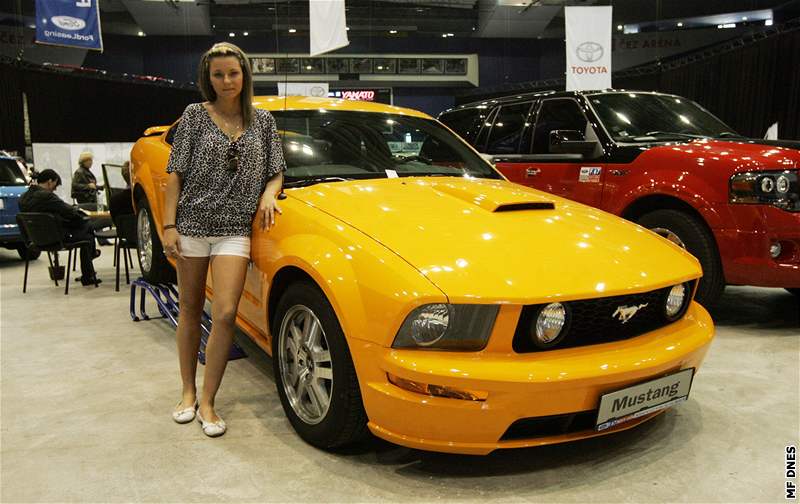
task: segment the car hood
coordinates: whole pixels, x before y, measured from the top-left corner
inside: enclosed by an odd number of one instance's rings
[[[692,256],[651,232],[605,212],[505,181],[456,178],[415,177],[327,183],[286,191],[290,195],[331,215],[366,234],[399,255],[434,283],[454,302],[515,302],[532,303],[556,298],[565,300],[614,295],[655,289],[700,276],[700,267]]]
[[[671,151],[677,156],[690,158],[693,164],[697,163],[701,165],[705,163],[720,167],[726,167],[731,174],[744,171],[796,169],[800,168],[800,142],[760,140],[756,139],[733,139],[729,140],[703,139],[685,143],[666,145],[660,145],[651,150],[665,153]]]

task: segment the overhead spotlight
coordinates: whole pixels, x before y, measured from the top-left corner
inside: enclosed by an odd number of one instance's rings
[[[617,29],[618,31],[622,31],[623,29],[623,25],[619,24],[621,25],[617,25]]]
[[[452,33],[447,33],[448,38],[449,37],[453,37],[455,35]]]
[[[391,29],[393,30],[389,30],[389,33],[392,34],[397,34],[397,30]]]
[[[683,27],[683,23],[682,22],[678,22],[677,25],[679,27]]]
[[[244,33],[243,31],[243,36],[248,36],[249,34],[249,32],[245,31]]]
[[[747,16],[743,16],[742,19],[743,21],[747,21],[748,19],[748,17]]]
[[[773,24],[773,20],[771,19],[766,19],[764,24],[766,25],[764,26],[772,26]]]
[[[298,31],[294,28],[289,28],[288,32],[291,33],[295,33]]]
[[[138,36],[143,37],[145,36],[145,33],[142,31],[138,31]]]
[[[346,27],[346,31],[350,31],[350,27],[348,27],[350,26]]]
[[[229,35],[229,37],[235,37],[235,33],[234,32],[230,32]]]
[[[447,34],[445,33],[446,34],[442,34],[442,38],[447,38]]]

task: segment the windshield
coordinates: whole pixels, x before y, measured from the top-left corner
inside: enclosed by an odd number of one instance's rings
[[[25,186],[27,183],[23,174],[16,161],[12,159],[0,158],[0,186]]]
[[[433,120],[400,115],[329,110],[307,110],[303,111],[273,111],[282,138],[286,163],[285,182],[288,187],[321,181],[416,176],[461,176],[498,179],[502,177],[459,139]]]
[[[692,101],[676,96],[635,93],[605,93],[588,96],[589,101],[607,130],[615,141],[628,142],[636,142],[711,137],[721,138],[742,137],[713,115]]]

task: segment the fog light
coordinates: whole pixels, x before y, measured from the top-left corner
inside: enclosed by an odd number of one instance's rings
[[[564,334],[563,330],[566,323],[566,308],[560,303],[551,303],[544,307],[540,312],[535,325],[533,339],[535,344],[542,348],[549,347],[555,345]]]
[[[488,392],[463,389],[447,386],[427,384],[403,378],[387,373],[389,382],[405,390],[413,392],[432,396],[456,399],[476,401],[485,401],[488,397]]]
[[[781,255],[782,249],[781,243],[777,242],[770,245],[770,254],[773,259],[777,258]]]
[[[767,176],[767,177],[762,178],[760,186],[763,193],[771,193],[775,187],[775,183],[773,179],[772,178]]]
[[[672,287],[667,297],[665,308],[666,316],[670,319],[672,319],[679,314],[684,305],[687,293],[687,288],[685,284],[680,284]]]
[[[778,194],[782,195],[786,194],[789,190],[790,186],[790,182],[788,178],[784,175],[779,175],[776,180],[776,189]]]

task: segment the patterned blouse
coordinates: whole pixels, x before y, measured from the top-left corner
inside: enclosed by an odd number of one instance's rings
[[[253,218],[268,180],[285,169],[281,140],[278,134],[274,117],[267,110],[255,109],[252,122],[242,135],[234,142],[214,123],[205,107],[200,102],[187,106],[177,127],[167,168],[168,173],[177,172],[182,178],[182,187],[177,204],[176,225],[180,235],[199,237],[206,236],[250,236]],[[239,158],[235,166],[230,166],[229,159],[235,155]]]

